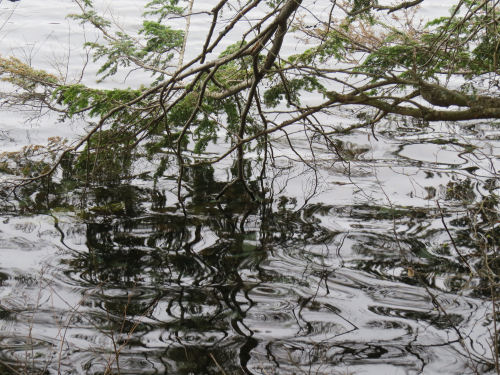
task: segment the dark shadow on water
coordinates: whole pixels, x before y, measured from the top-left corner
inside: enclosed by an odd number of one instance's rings
[[[337,207],[311,203],[298,211],[292,199],[283,196],[252,203],[241,186],[234,185],[220,200],[213,199],[225,184],[215,180],[212,168],[200,168],[189,170],[185,177],[188,191],[185,216],[179,206],[168,202],[164,191],[123,184],[96,187],[85,192],[88,209],[78,210],[82,197],[78,189],[67,195],[55,194],[62,186],[51,186],[50,192],[27,190],[23,210],[33,209],[43,211],[60,207],[75,210],[83,223],[86,251],[72,251],[59,264],[51,266],[58,285],[82,300],[80,311],[71,318],[68,339],[89,344],[66,354],[70,369],[73,355],[80,363],[81,373],[102,374],[115,346],[120,347],[119,363],[123,373],[204,374],[250,374],[330,373],[350,366],[375,364],[407,367],[408,371],[423,371],[441,347],[457,349],[457,342],[453,337],[455,328],[467,323],[471,316],[454,312],[444,315],[437,310],[421,285],[443,291],[443,303],[447,302],[445,293],[459,292],[465,282],[461,278],[467,271],[463,264],[447,255],[442,256],[428,248],[428,243],[444,231],[429,230],[429,223],[438,220],[435,212],[402,207],[397,209],[365,205]],[[340,221],[347,219],[356,223],[358,229],[346,231],[329,229],[321,222],[324,217]],[[396,237],[391,229],[394,220],[408,229],[408,235],[401,230]],[[427,332],[443,332],[449,341],[426,337]],[[42,324],[53,311],[36,314],[35,323]],[[0,287],[10,278],[9,272],[0,269]],[[438,279],[450,280],[445,291]],[[461,246],[474,246],[463,236]],[[410,268],[422,278],[418,279],[406,271]],[[0,318],[7,321],[9,314],[0,311]]]

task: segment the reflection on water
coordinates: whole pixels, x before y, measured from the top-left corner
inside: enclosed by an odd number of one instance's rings
[[[186,171],[186,216],[176,201],[176,172],[166,171],[155,184],[149,175],[133,169],[132,155],[113,156],[99,165],[100,178],[85,187],[74,173],[74,160],[64,160],[60,183],[26,186],[0,212],[0,374],[370,374],[470,374],[491,372],[491,335],[494,319],[490,297],[498,293],[500,262],[498,255],[499,222],[498,211],[498,125],[489,123],[424,127],[419,123],[377,124],[378,142],[362,131],[335,137],[336,154],[318,144],[312,156],[308,140],[290,137],[303,160],[314,160],[320,176],[318,190],[310,187],[315,175],[290,151],[287,139],[274,140],[277,171],[268,171],[267,196],[259,202],[250,201],[241,186],[233,186],[218,202],[215,198],[235,172],[228,167],[198,168]],[[67,38],[65,22],[59,29],[53,23],[51,11],[65,2],[52,2],[36,23],[30,7],[25,9],[23,29],[36,33],[42,24],[50,24],[50,34]],[[14,122],[0,136],[2,150],[11,149],[23,128]],[[51,123],[47,134],[73,131]],[[265,190],[249,171],[248,176],[253,190]],[[120,2],[126,4],[135,14],[137,2]],[[111,176],[109,171],[116,167],[127,169]],[[488,266],[494,275],[482,272]],[[66,51],[57,44],[51,49]]]
[[[444,194],[450,212],[439,212],[435,205],[404,207],[371,203],[329,204],[318,202],[301,206],[296,198],[280,195],[258,203],[250,201],[239,186],[232,187],[219,201],[213,199],[225,184],[216,180],[212,168],[191,169],[187,176],[186,216],[165,191],[137,183],[105,186],[59,194],[68,181],[47,190],[25,190],[23,216],[7,213],[0,225],[0,246],[3,256],[0,266],[0,360],[2,373],[37,369],[34,373],[100,374],[104,373],[159,374],[364,374],[468,373],[488,371],[491,317],[489,280],[471,277],[467,265],[456,256],[441,220],[446,216],[458,244],[471,264],[482,263],[472,254],[478,250],[468,231],[468,216],[453,203],[482,201],[485,208],[497,188],[495,180],[448,179]],[[441,167],[440,161],[425,176],[438,195]],[[77,207],[84,197],[90,208],[80,212]],[[495,213],[496,202],[477,216]]]

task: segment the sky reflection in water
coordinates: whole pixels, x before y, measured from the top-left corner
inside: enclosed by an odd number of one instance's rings
[[[27,190],[19,213],[7,209],[0,222],[0,373],[11,373],[9,367],[47,369],[49,373],[102,374],[118,348],[121,374],[222,374],[293,374],[469,374],[470,357],[458,341],[456,327],[463,335],[472,359],[490,355],[488,326],[491,322],[486,280],[470,280],[467,269],[446,243],[450,243],[434,201],[441,199],[450,228],[466,255],[477,250],[468,230],[462,201],[479,201],[498,189],[487,167],[489,160],[470,154],[467,144],[478,144],[495,163],[491,150],[499,149],[493,123],[461,130],[460,140],[441,138],[442,128],[424,129],[408,125],[403,129],[379,129],[378,143],[363,133],[338,137],[351,164],[347,165],[327,150],[318,150],[316,157],[322,177],[320,193],[304,204],[312,174],[292,162],[285,143],[276,145],[287,159],[283,166],[293,179],[276,172],[276,184],[288,189],[259,204],[250,202],[240,187],[236,186],[218,202],[213,199],[224,185],[222,176],[231,175],[231,168],[199,168],[189,172],[188,216],[183,215],[169,190],[175,183],[175,174],[164,178],[154,190],[150,180],[133,179],[123,185],[105,184],[87,193],[80,189],[64,191],[64,180],[55,194]],[[84,198],[91,208],[84,214],[77,209]],[[479,363],[478,370],[488,370]]]

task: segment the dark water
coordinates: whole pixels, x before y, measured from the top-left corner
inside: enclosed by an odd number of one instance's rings
[[[10,206],[5,206],[0,227],[0,248],[3,255],[0,264],[0,373],[97,374],[107,373],[138,374],[459,374],[492,372],[492,286],[498,274],[497,181],[483,168],[472,168],[476,156],[450,142],[443,161],[426,162],[424,153],[411,153],[411,147],[438,147],[421,134],[418,141],[399,140],[386,132],[385,156],[393,148],[387,159],[368,158],[366,146],[345,143],[345,150],[365,155],[363,163],[351,162],[351,186],[341,183],[347,163],[318,169],[338,183],[305,203],[301,194],[267,193],[266,198],[255,203],[236,185],[218,200],[214,199],[225,183],[216,177],[219,171],[207,167],[190,170],[186,177],[186,215],[168,189],[174,178],[164,177],[162,190],[148,179],[126,180],[120,184],[80,186],[66,176],[58,185],[30,187]],[[400,180],[422,185],[421,197],[390,195],[416,205],[384,203],[380,192],[386,167]],[[311,175],[301,170],[300,179],[287,182],[292,191]],[[483,270],[488,255],[494,281]],[[457,157],[465,160],[459,167],[452,163]],[[346,190],[354,193],[349,199],[343,199]],[[405,174],[396,173],[397,167],[406,168]],[[252,186],[257,189],[260,183],[255,179]],[[403,183],[395,188],[404,193]]]
[[[235,173],[231,164],[188,170],[184,183],[185,212],[176,200],[176,168],[169,169],[154,183],[153,174],[160,161],[130,156],[130,163],[111,177],[110,168],[102,167],[99,177],[87,184],[71,167],[71,160],[51,185],[44,181],[20,190],[0,206],[0,374],[369,374],[494,374],[495,321],[498,309],[500,262],[498,255],[499,224],[498,205],[499,132],[497,123],[433,124],[426,128],[409,122],[377,125],[377,140],[364,131],[336,137],[337,153],[317,143],[312,156],[307,140],[291,137],[296,149],[315,170],[303,165],[282,138],[274,140],[275,165],[269,167],[266,180],[258,181],[260,169],[248,168],[248,179],[261,198],[253,203],[241,186],[234,186],[217,201],[216,197]],[[43,62],[52,61],[53,51],[68,51],[60,45],[69,38],[64,9],[60,19],[56,17],[58,9],[69,4],[59,1],[30,2],[25,0],[5,27],[0,43],[4,51],[40,37],[43,27],[51,37],[35,47],[48,55],[37,58]],[[27,124],[11,113],[0,121],[0,151],[17,149],[21,143],[41,143],[54,134],[72,137],[76,128],[47,119],[48,126]],[[137,16],[137,1],[120,1],[129,17]],[[80,72],[81,60],[69,63],[70,71]],[[194,24],[194,35],[206,26]],[[248,160],[249,167],[256,167],[257,158]],[[71,37],[83,38],[73,27]]]

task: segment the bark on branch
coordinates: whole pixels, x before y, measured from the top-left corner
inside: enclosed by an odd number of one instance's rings
[[[479,119],[500,119],[500,107],[492,107],[472,106],[462,110],[437,110],[433,108],[421,106],[417,107],[412,107],[401,105],[395,105],[387,101],[382,97],[370,97],[364,94],[342,94],[331,91],[327,93],[327,97],[335,103],[347,105],[362,105],[378,109],[383,111],[389,113],[412,117],[429,121],[461,121]],[[492,98],[487,99],[498,100]]]

